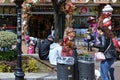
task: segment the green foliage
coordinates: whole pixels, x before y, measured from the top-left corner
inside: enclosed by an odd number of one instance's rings
[[[0,65],[0,72],[3,72],[6,66],[7,65],[4,64]]]
[[[50,71],[48,67],[43,64],[38,62],[38,61],[33,58],[27,56],[23,56],[22,58],[22,62],[23,66],[22,64],[23,70],[25,72],[49,72]],[[15,71],[17,64],[17,60],[13,60],[15,61],[0,61],[0,72],[15,72]]]
[[[15,33],[6,31],[0,31],[0,47],[6,47],[17,43],[17,35]]]
[[[0,61],[4,60],[5,61],[12,61],[16,59],[17,57],[17,52],[13,50],[9,50],[11,51],[1,52],[0,55]]]
[[[0,72],[13,72],[13,68],[12,70],[13,66],[13,64],[11,67],[11,64],[1,63],[0,64]]]
[[[23,64],[23,68],[25,72],[36,72],[40,69],[39,68],[37,65],[37,61],[34,59],[29,57],[29,59],[26,65],[26,63]]]

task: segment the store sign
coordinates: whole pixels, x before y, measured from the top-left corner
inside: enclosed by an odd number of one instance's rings
[[[111,0],[94,0],[94,3],[110,3]]]
[[[6,1],[4,0],[0,0],[0,3],[4,3]]]
[[[116,3],[118,1],[116,0],[110,0],[113,2],[111,3]]]
[[[70,0],[74,3],[88,3],[90,1],[88,0]]]
[[[27,2],[32,3],[34,1],[30,0],[26,0]]]

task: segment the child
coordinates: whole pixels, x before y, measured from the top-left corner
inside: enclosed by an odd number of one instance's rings
[[[25,35],[24,39],[27,46],[28,46],[30,40],[30,36],[29,35]]]
[[[30,41],[28,48],[28,52],[26,53],[30,54],[34,54],[35,50],[33,41]]]

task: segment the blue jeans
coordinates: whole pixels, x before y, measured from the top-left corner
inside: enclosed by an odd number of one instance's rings
[[[108,74],[112,64],[116,61],[115,60],[114,58],[111,59],[107,59],[103,61],[102,60],[100,66],[101,78],[103,80],[110,80],[110,77],[114,77],[112,76],[108,77],[110,76]]]

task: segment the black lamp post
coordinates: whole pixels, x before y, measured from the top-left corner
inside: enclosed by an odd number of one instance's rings
[[[16,4],[17,14],[17,54],[18,52],[17,60],[17,64],[15,74],[15,80],[24,80],[24,77],[25,75],[22,69],[22,58],[21,53],[22,55],[21,44],[22,42],[21,37],[22,33],[21,35],[21,17],[22,9],[21,11],[22,7],[23,6],[21,6],[24,0],[14,0],[15,4]]]

